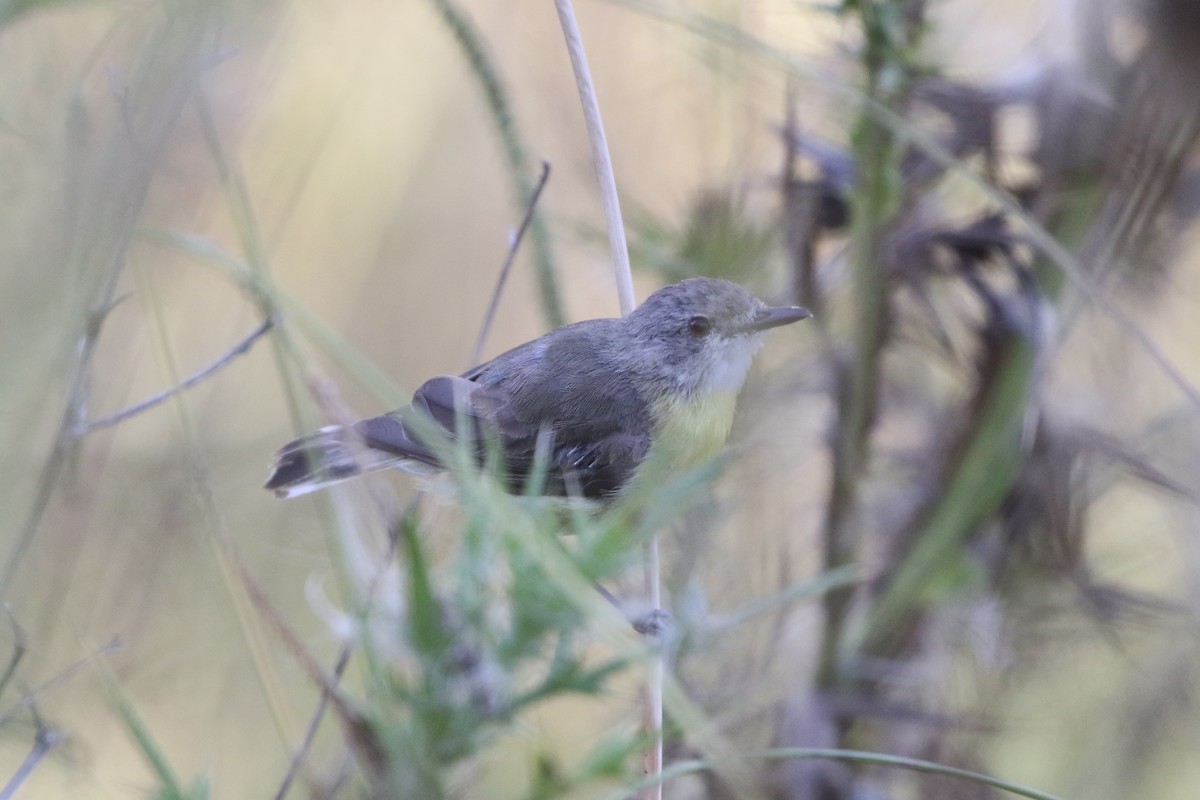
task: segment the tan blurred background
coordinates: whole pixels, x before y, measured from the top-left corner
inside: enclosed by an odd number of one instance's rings
[[[329,663],[338,645],[311,597],[338,594],[330,546],[309,500],[281,503],[259,488],[272,451],[295,434],[269,342],[264,340],[185,396],[186,411],[173,401],[88,437],[62,469],[4,598],[29,647],[17,676],[36,695],[39,711],[66,738],[16,795],[35,799],[141,797],[156,784],[118,716],[95,653],[115,636],[122,648],[103,659],[180,776],[210,775],[214,797],[266,797],[275,790],[316,694],[306,676],[267,632],[265,657],[283,695],[272,714],[239,615],[213,540],[226,537],[312,652]],[[519,209],[494,127],[454,40],[429,3],[275,1],[211,9],[220,19],[216,54],[200,81],[224,149],[243,174],[269,272],[279,288],[393,379],[393,393],[371,391],[319,349],[304,326],[294,335],[356,413],[376,413],[433,374],[465,368]],[[126,128],[123,99],[165,17],[156,5],[96,2],[35,6],[0,29],[0,260],[0,542],[10,554],[23,539],[65,405],[89,253],[61,252],[104,208],[110,141]],[[676,230],[702,191],[732,188],[764,226],[773,211],[785,82],[777,68],[616,4],[581,2],[578,9],[627,211]],[[115,294],[126,297],[105,318],[87,385],[89,418],[101,417],[177,382],[229,349],[261,319],[249,297],[219,268],[153,238],[169,230],[244,260],[242,233],[192,102],[186,101],[155,162]],[[531,158],[548,160],[554,171],[542,200],[568,320],[616,314],[616,302],[578,99],[551,2],[472,0],[461,4],[485,38]],[[815,571],[826,400],[814,396],[809,408],[752,407],[788,426],[790,447],[741,418],[734,432],[741,443],[763,441],[760,457],[740,462],[721,490],[750,504],[765,542],[738,538],[714,546],[713,604],[736,605],[777,580],[778,553],[788,553],[793,576]],[[1012,778],[1068,790],[1099,751],[1075,752],[1070,731],[1105,720],[1111,693],[1127,687],[1122,665],[1085,673],[1087,663],[1121,659],[1088,643],[1049,664],[1043,681],[1014,696],[1017,735],[1004,742],[997,762]],[[928,58],[953,76],[973,78],[1018,72],[1029,59],[1076,59],[1064,32],[1083,14],[1065,3],[952,1],[932,6]],[[791,2],[713,2],[691,7],[744,28],[843,81],[853,72],[838,57],[858,39],[831,14]],[[1194,569],[1194,544],[1154,535],[1156,515],[1181,513],[1110,498],[1102,559],[1130,584],[1171,590]],[[568,757],[635,701],[633,686],[620,701],[589,701],[536,716],[485,760],[493,796],[520,796],[534,751],[558,746]],[[1191,379],[1198,381],[1195,271],[1178,271],[1150,329]],[[519,259],[486,347],[488,356],[546,331],[527,249]],[[799,87],[799,113],[818,133],[842,140],[853,112],[843,96],[814,80]],[[0,736],[0,779],[16,772],[34,735],[26,717],[15,715]],[[774,337],[756,379],[812,342],[805,331]],[[1115,408],[1137,426],[1164,387],[1148,368],[1134,408]],[[1200,775],[1174,772],[1156,797],[1191,797]],[[781,297],[787,282],[782,267],[757,278],[758,291]],[[803,625],[790,630],[788,646],[807,654]],[[651,272],[638,273],[639,298],[661,282]],[[1181,733],[1180,747],[1199,745],[1194,725]],[[1007,135],[1028,135],[1014,118]],[[801,519],[784,535],[780,521]],[[20,702],[11,688],[3,707]]]

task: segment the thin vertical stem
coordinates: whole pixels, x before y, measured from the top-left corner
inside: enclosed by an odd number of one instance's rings
[[[596,94],[577,21],[570,0],[554,0],[574,72],[589,136],[606,222],[621,314],[625,316],[632,312],[635,304],[628,250],[613,169]],[[654,657],[647,681],[646,702],[647,731],[654,741],[648,756],[647,772],[651,776],[661,775],[663,755],[662,730],[665,666],[661,655]],[[644,576],[647,593],[655,609],[661,608],[661,579],[659,567],[659,544],[656,536],[647,543],[644,564]],[[662,800],[662,785],[656,781],[645,796],[654,800]]]
[[[570,0],[554,0],[574,71],[590,142],[604,211],[620,307],[622,317],[631,313],[635,305],[628,251],[612,164],[596,95],[581,36]]]
[[[861,59],[866,72],[866,100],[853,136],[853,153],[859,176],[852,199],[851,238],[854,248],[853,271],[856,321],[854,362],[841,367],[838,377],[837,430],[833,447],[833,473],[824,541],[826,569],[837,569],[852,563],[859,557],[858,498],[869,457],[869,437],[877,412],[882,356],[889,328],[889,281],[885,262],[884,237],[895,216],[901,192],[898,168],[902,147],[891,130],[870,112],[873,103],[899,114],[907,100],[907,60],[921,33],[921,0],[864,1],[855,4],[867,42]],[[830,592],[825,599],[825,625],[818,669],[818,684],[828,688],[840,681],[840,659],[851,598],[849,589]]]

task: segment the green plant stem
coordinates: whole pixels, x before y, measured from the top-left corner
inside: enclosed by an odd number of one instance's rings
[[[853,154],[859,178],[851,199],[855,330],[853,363],[838,379],[836,429],[833,446],[833,469],[824,538],[824,568],[828,571],[840,569],[856,561],[859,554],[858,494],[868,459],[868,442],[878,406],[881,360],[889,326],[889,287],[882,249],[884,238],[899,206],[902,191],[898,166],[904,145],[864,107],[853,137]],[[909,65],[902,58],[919,34],[919,26],[904,26],[904,42],[893,42],[875,3],[859,0],[858,7],[867,43],[862,59],[866,72],[866,96],[899,114],[907,99],[907,80],[896,80],[895,75],[907,76]],[[818,686],[831,687],[839,681],[839,660],[852,588],[833,590],[825,596],[825,623],[817,674]],[[907,0],[890,0],[893,13],[907,4]]]
[[[842,376],[837,405],[839,411],[832,455],[833,471],[824,537],[824,570],[839,570],[858,560],[859,538],[854,519],[861,476],[865,467],[867,438],[877,407],[880,356],[884,345],[887,313],[887,284],[878,263],[879,241],[886,218],[887,190],[881,172],[890,168],[887,162],[891,154],[891,138],[875,125],[862,137],[869,150],[856,150],[869,160],[859,162],[864,182],[853,206],[855,255],[854,270],[857,327],[855,333],[856,355],[848,375]],[[818,675],[819,685],[830,686],[836,682],[839,644],[851,598],[852,586],[831,591],[825,598],[825,626]]]
[[[160,785],[162,795],[179,798],[184,796],[184,792],[169,763],[150,732],[128,698],[116,688],[114,683],[112,690],[113,698],[124,724]]]

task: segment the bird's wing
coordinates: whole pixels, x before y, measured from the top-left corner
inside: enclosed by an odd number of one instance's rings
[[[613,494],[626,483],[649,450],[650,426],[647,408],[627,376],[613,369],[595,343],[604,339],[586,324],[565,328],[506,353],[458,377],[439,375],[418,388],[409,409],[360,422],[356,430],[367,446],[435,466],[442,466],[427,438],[431,432],[457,441],[469,436],[477,459],[485,459],[491,441],[501,455],[509,485],[519,491],[533,472],[539,450],[547,454],[543,493],[602,498]],[[434,423],[432,431],[413,422],[413,412]]]
[[[645,456],[649,445],[649,438],[617,431],[596,440],[585,442],[564,443],[553,450],[543,493],[586,497],[590,499],[602,499],[616,495],[627,483]],[[529,467],[534,462],[530,458]]]
[[[652,426],[647,406],[629,374],[614,356],[613,334],[619,330],[619,320],[595,320],[568,326],[512,351],[467,374],[484,388],[478,402],[490,403],[489,412],[501,437],[507,470],[516,485],[521,486],[534,468],[540,437],[548,457],[545,493],[579,495],[598,499],[615,493],[625,484],[648,452]]]
[[[489,419],[489,403],[477,397],[478,406],[472,401],[482,388],[477,384],[462,377],[438,376],[428,381],[417,390],[409,408],[361,421],[355,425],[355,431],[368,447],[435,466],[442,466],[430,438],[440,434],[452,441],[458,438],[458,416],[460,412],[474,439],[480,440],[484,425]],[[414,414],[422,414],[426,424],[422,425],[414,419]]]

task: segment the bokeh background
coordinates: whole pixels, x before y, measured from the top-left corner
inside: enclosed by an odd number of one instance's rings
[[[663,542],[672,609],[683,620],[721,615],[850,561],[868,581],[837,604],[779,602],[728,640],[697,644],[679,660],[680,676],[717,731],[739,746],[857,746],[973,768],[1069,797],[1192,798],[1200,788],[1196,603],[1198,351],[1194,152],[1200,20],[1185,1],[867,3],[703,2],[666,6],[587,1],[578,10],[630,231],[639,297],[683,273],[726,274],[774,301],[814,305],[819,322],[775,333],[755,369],[734,430],[734,458],[705,504]],[[321,665],[333,663],[348,557],[317,500],[278,501],[259,488],[274,449],[342,408],[367,416],[395,406],[428,375],[465,370],[538,162],[553,168],[539,206],[540,234],[524,244],[484,349],[488,357],[567,321],[618,313],[580,103],[552,2],[16,2],[0,3],[0,541],[8,627],[0,635],[0,660],[22,653],[0,700],[0,781],[19,773],[42,722],[61,738],[12,796],[48,799],[146,797],[162,786],[122,707],[131,705],[178,777],[209,780],[212,797],[273,797],[318,697],[314,682],[247,598],[231,552]],[[558,699],[521,716],[471,758],[452,795],[521,798],[545,757],[572,764],[611,728],[637,719],[638,674],[624,674],[597,697]],[[830,665],[830,629],[853,631],[909,557],[939,498],[965,489],[954,481],[1010,346],[1023,348],[1022,380],[998,427],[1015,460],[987,462],[966,496],[992,496],[991,479],[1012,466],[994,500],[960,516],[962,534],[924,552],[891,644]],[[824,763],[806,772],[756,764],[749,775],[678,782],[670,797],[991,797],[994,790]],[[276,328],[191,390],[111,427],[80,427],[178,383],[231,349],[263,320],[264,308],[282,310]],[[869,435],[854,458],[846,423],[870,317],[884,321]],[[336,722],[327,723],[292,797],[319,796],[351,758]],[[451,19],[467,20],[501,89],[512,129],[501,130]],[[871,151],[877,108],[896,110],[891,133],[946,150],[957,166],[904,163],[898,137]],[[949,236],[1000,210],[1007,227],[963,246]],[[858,253],[875,253],[884,305],[862,294]],[[1077,257],[1072,278],[1028,229],[1034,223]],[[830,499],[839,467],[856,487],[851,500]],[[812,186],[836,218],[804,216]],[[604,796],[609,786],[575,786],[568,796]],[[673,746],[678,757],[704,748],[684,735]],[[863,194],[877,184],[886,198],[874,212]],[[427,531],[452,537],[452,521]]]

